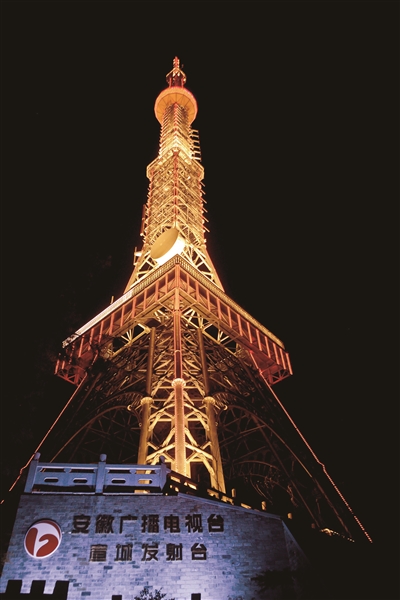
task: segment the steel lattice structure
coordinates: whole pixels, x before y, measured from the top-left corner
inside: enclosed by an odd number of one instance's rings
[[[155,114],[161,125],[159,155],[148,167],[149,191],[142,222],[143,246],[123,295],[64,342],[56,368],[57,375],[78,386],[41,450],[46,460],[82,462],[95,461],[103,451],[113,463],[157,464],[162,456],[173,471],[225,493],[227,485],[242,480],[255,490],[270,512],[299,512],[320,529],[329,528],[346,537],[354,537],[362,526],[303,438],[273,391],[273,385],[292,374],[289,357],[282,342],[225,294],[206,247],[202,171],[197,133],[190,127],[197,113],[196,99],[184,86],[186,78],[176,58],[172,70],[167,76],[168,87],[156,99]]]

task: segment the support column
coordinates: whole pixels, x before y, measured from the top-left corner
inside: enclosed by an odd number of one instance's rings
[[[154,398],[151,397],[152,387],[152,380],[155,345],[155,328],[153,327],[150,331],[149,349],[147,361],[146,384],[146,394],[148,395],[141,400],[141,404],[142,408],[141,413],[141,424],[139,445],[138,458],[138,464],[146,464],[147,456],[148,441],[150,421],[150,408]]]
[[[141,407],[142,405],[141,414],[141,424],[139,445],[138,458],[138,464],[142,465],[146,464],[147,457],[148,439],[149,431],[150,411],[150,407],[154,399],[150,397],[144,397],[141,401]]]
[[[186,459],[185,436],[185,425],[184,404],[183,391],[185,383],[182,378],[177,378],[172,383],[175,394],[175,470],[182,475],[187,476],[186,469]]]
[[[205,393],[204,402],[206,407],[206,411],[208,427],[208,434],[211,444],[211,450],[213,466],[215,476],[211,475],[211,486],[216,489],[224,493],[226,492],[220,450],[214,409],[215,401],[210,395],[210,386],[206,355],[204,345],[203,332],[198,328],[198,334],[199,348],[201,360],[203,378]]]
[[[211,486],[216,489],[224,493],[226,493],[222,463],[220,452],[218,436],[214,409],[215,401],[211,396],[206,396],[204,400],[206,411],[208,426],[208,433],[211,444],[211,452],[213,459],[213,467],[215,474],[215,478],[211,475]]]
[[[185,425],[184,399],[183,392],[185,382],[182,376],[183,372],[182,361],[181,334],[181,313],[180,306],[179,289],[175,289],[174,314],[174,381],[171,383],[174,389],[175,403],[174,417],[175,423],[175,470],[185,476],[187,476],[186,469]],[[176,274],[179,278],[179,273]]]

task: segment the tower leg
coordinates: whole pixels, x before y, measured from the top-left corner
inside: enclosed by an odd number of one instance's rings
[[[142,410],[141,418],[142,420],[140,434],[139,446],[138,457],[138,464],[146,464],[147,458],[148,439],[149,431],[150,407],[153,401],[152,397],[145,397],[141,400]]]
[[[202,371],[204,384],[205,394],[204,402],[206,406],[206,411],[208,426],[208,434],[211,444],[211,452],[213,459],[213,463],[214,475],[211,475],[211,483],[212,487],[225,493],[226,492],[220,451],[216,424],[214,407],[215,401],[210,395],[210,386],[206,355],[204,346],[203,333],[199,327],[198,332],[199,350],[201,359]]]
[[[138,460],[138,464],[146,464],[148,443],[150,412],[150,406],[153,400],[151,396],[152,388],[152,379],[155,344],[155,328],[153,327],[150,332],[150,338],[147,364],[146,383],[146,389],[147,397],[143,398],[141,402],[142,406],[140,439],[139,441]]]
[[[206,410],[208,425],[208,433],[211,444],[213,460],[213,467],[215,475],[211,477],[211,483],[212,487],[224,493],[226,492],[221,458],[219,446],[214,407],[215,402],[213,398],[207,395],[204,399]]]
[[[175,409],[174,413],[175,427],[175,470],[185,476],[187,476],[186,469],[185,425],[185,420],[184,397],[183,391],[185,384],[183,377],[181,337],[181,316],[179,292],[177,288],[175,292],[174,315],[174,373],[175,377],[172,383],[174,389],[175,401]]]
[[[175,394],[175,470],[182,475],[187,476],[186,469],[186,459],[185,436],[184,404],[183,390],[185,383],[182,378],[177,378],[173,381],[173,385]]]

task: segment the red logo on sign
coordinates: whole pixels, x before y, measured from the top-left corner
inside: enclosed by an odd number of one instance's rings
[[[30,527],[25,537],[24,544],[26,552],[31,556],[35,558],[44,558],[50,556],[56,551],[60,544],[62,535],[61,530],[57,523],[51,520],[40,520]]]

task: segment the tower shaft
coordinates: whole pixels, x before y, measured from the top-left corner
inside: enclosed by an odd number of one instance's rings
[[[192,265],[222,289],[221,283],[206,249],[205,232],[204,200],[202,190],[204,170],[200,162],[200,149],[197,131],[191,129],[191,123],[197,112],[197,103],[192,94],[182,86],[187,79],[180,69],[176,58],[174,70],[166,76],[170,86],[160,94],[156,101],[155,113],[161,125],[161,130],[158,157],[146,168],[149,181],[148,201],[145,207],[142,228],[143,246],[125,290],[129,290],[134,284],[142,279],[179,249],[180,254]]]

